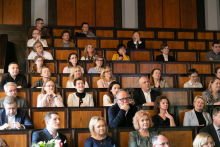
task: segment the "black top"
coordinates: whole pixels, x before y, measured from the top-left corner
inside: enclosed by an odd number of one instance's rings
[[[156,61],[165,61],[163,54],[156,56]],[[168,55],[168,61],[175,61],[175,58],[171,56]]]
[[[2,77],[0,85],[0,88],[3,88],[6,83],[9,82],[13,82],[17,84],[17,86],[22,86],[22,88],[29,88],[28,84],[27,83],[26,76],[22,75],[23,74],[18,74],[15,79],[15,80],[11,77],[10,73],[7,73],[6,75]]]
[[[105,139],[101,140],[97,140],[93,138],[90,136],[87,138],[86,138],[85,142],[84,147],[115,147],[115,144],[112,138],[113,137],[107,136]]]
[[[136,45],[134,43],[133,39],[127,42],[127,48],[130,49],[136,49],[135,47]],[[137,49],[141,49],[145,49],[145,42],[141,40],[142,42],[140,45],[139,43]]]
[[[162,119],[164,118],[162,118],[157,114],[153,116],[152,119],[153,122],[155,127],[162,126],[170,126],[170,120],[171,119],[167,118],[164,120]],[[173,117],[174,119],[174,115],[173,114],[169,114]],[[175,120],[174,121],[175,123]]]
[[[206,122],[202,113],[204,112],[198,112],[194,109],[195,112],[198,120],[199,121],[199,125],[203,125],[206,126]]]

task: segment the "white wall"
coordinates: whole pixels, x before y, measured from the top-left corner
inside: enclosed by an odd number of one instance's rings
[[[42,18],[44,21],[44,25],[47,26],[48,24],[48,0],[31,0],[31,25],[34,26],[35,26],[35,20],[38,18]]]

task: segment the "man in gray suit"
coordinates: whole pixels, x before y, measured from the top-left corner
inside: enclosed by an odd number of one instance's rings
[[[17,101],[18,107],[28,107],[27,100],[24,98],[17,96],[17,84],[13,82],[9,82],[4,85],[4,90],[7,96],[12,96],[17,98]],[[6,97],[0,99],[0,108],[4,108],[4,107],[3,103],[5,98]]]

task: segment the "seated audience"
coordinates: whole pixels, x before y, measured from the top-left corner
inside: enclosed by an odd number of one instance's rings
[[[212,123],[212,120],[210,114],[206,112],[204,112],[207,104],[206,99],[204,97],[197,95],[194,99],[193,106],[194,104],[194,109],[190,111],[186,112],[185,113],[185,114],[183,122],[183,126],[206,126]]]
[[[193,142],[193,147],[214,147],[215,145],[215,143],[211,135],[207,133],[201,133],[197,134],[197,135]]]
[[[120,83],[119,83],[115,81],[111,82],[111,83],[108,88],[107,92],[108,93],[104,95],[103,98],[103,106],[111,106],[115,104],[114,102],[116,94],[116,93],[120,88]]]
[[[38,29],[40,32],[41,36],[50,36],[49,29],[45,28],[44,27],[44,23],[42,18],[37,18],[35,22],[36,24],[36,26],[34,27],[30,27],[29,30],[28,34],[28,38],[31,38],[32,37],[32,33],[34,29]]]
[[[9,129],[34,129],[34,127],[28,114],[26,110],[17,109],[18,107],[18,105],[16,97],[12,96],[7,96],[4,100],[4,109],[0,110],[0,130]]]
[[[85,37],[96,37],[93,33],[89,31],[89,24],[87,22],[83,22],[81,25],[82,32],[79,32],[84,35],[86,36]],[[78,36],[80,37],[84,37],[84,36]]]
[[[219,78],[220,78],[220,67],[216,67],[215,70],[215,76]]]
[[[129,133],[129,143],[128,141],[129,147],[152,147],[152,137],[158,134],[157,133],[156,131],[149,130],[150,127],[153,127],[153,124],[149,113],[145,110],[141,110],[137,112],[133,118],[133,124],[136,131],[133,131]]]
[[[162,54],[157,56],[156,59],[156,61],[175,61],[175,58],[171,56],[169,56],[169,46],[165,43],[160,46],[160,51],[161,49]]]
[[[86,138],[85,142],[84,147],[115,147],[115,142],[114,144],[113,138],[107,135],[108,131],[108,127],[106,122],[104,118],[102,117],[95,116],[93,117],[92,117],[89,124],[89,129],[91,134],[92,135],[87,138]]]
[[[203,88],[202,84],[199,82],[197,82],[198,75],[198,71],[197,70],[193,68],[193,69],[188,70],[188,75],[190,79],[189,81],[184,84],[184,88]]]
[[[118,52],[117,50],[118,53],[113,55],[112,60],[128,61],[130,61],[130,57],[126,55],[126,48],[124,44],[119,44],[117,47]]]
[[[30,73],[40,73],[43,66],[43,60],[42,56],[35,56],[34,59],[35,64],[31,67],[33,68],[30,68]]]
[[[150,80],[151,88],[169,88],[169,85],[166,80],[163,79],[161,75],[161,70],[157,68],[153,69],[150,75]]]
[[[42,42],[40,43],[44,46],[42,47],[48,47],[47,42],[46,40],[41,38],[41,35],[39,30],[38,29],[34,29],[32,33],[32,37],[34,38],[28,40],[27,45],[27,47],[33,47],[33,44],[37,41]]]
[[[140,38],[140,33],[138,31],[134,31],[132,38],[132,40],[127,42],[127,48],[130,49],[144,49],[145,47],[145,45],[144,40],[143,42]]]
[[[9,147],[6,142],[5,140],[1,139],[0,140],[0,147]]]
[[[171,144],[171,142],[168,142],[168,140],[165,135],[161,134],[160,134],[158,135],[157,135],[152,138],[152,142],[153,146],[151,147],[169,147]]]
[[[206,99],[207,103],[207,105],[220,105],[220,79],[217,77],[213,77],[210,82],[208,87],[202,94],[202,96]]]
[[[107,66],[103,68],[102,68],[100,76],[100,78],[97,82],[98,89],[99,88],[108,88],[112,81],[113,81],[113,77],[111,68]]]
[[[220,50],[220,43],[218,42],[213,42],[212,45],[212,51],[207,52],[206,55],[206,61],[216,61],[220,60],[220,52],[219,54]]]
[[[74,79],[74,85],[77,91],[76,93],[69,94],[67,103],[68,107],[94,107],[94,105],[93,96],[90,94],[84,92],[85,88],[85,83],[83,79],[79,77],[79,78]]]
[[[133,96],[135,103],[136,107],[137,105],[150,106],[154,106],[154,102],[155,102],[157,96],[161,95],[160,92],[154,90],[150,88],[150,82],[148,78],[148,76],[142,76],[138,78],[139,87],[142,89],[139,89],[133,92]]]
[[[100,73],[105,64],[105,58],[104,60],[103,56],[98,55],[94,57],[93,61],[94,67],[89,69],[88,73]]]
[[[45,83],[43,85],[41,92],[42,93],[38,95],[37,100],[37,107],[64,107],[63,100],[63,99],[58,93],[57,95],[57,91],[56,84],[51,80],[47,80],[49,81],[45,81]]]
[[[17,84],[17,88],[27,88],[29,87],[27,83],[26,76],[21,74],[19,74],[19,68],[17,63],[15,62],[13,62],[9,64],[8,67],[8,72],[10,73],[5,74],[7,75],[2,76],[0,84],[0,88],[4,88],[2,87],[8,82],[13,82]]]
[[[79,78],[79,77],[83,79],[84,79],[83,76],[82,70],[81,66],[77,65],[77,66],[72,68],[71,71],[69,78],[68,82],[67,80],[66,88],[75,88],[73,81],[74,83],[74,79]],[[89,86],[87,82],[85,80],[85,88],[89,88]]]
[[[82,59],[80,60],[93,60],[96,55],[96,49],[95,51],[94,47],[92,43],[87,43],[84,50],[84,56],[80,58]]]
[[[220,147],[219,135],[217,134],[219,134],[220,124],[220,107],[217,107],[213,109],[212,113],[213,123],[207,126],[202,128],[199,132],[202,133],[202,132],[210,134],[213,139],[215,143],[215,147]]]
[[[176,126],[175,123],[174,119],[174,115],[169,112],[171,112],[170,109],[170,105],[171,107],[169,100],[166,96],[162,95],[160,96],[158,96],[155,101],[154,112],[155,110],[156,115],[153,116],[152,119],[153,122],[155,127],[162,126]]]
[[[60,118],[58,113],[53,111],[46,113],[44,119],[46,126],[46,128],[42,130],[34,132],[33,131],[32,138],[32,146],[34,142],[36,144],[41,141],[44,142],[44,141],[47,142],[50,140],[55,139],[60,139],[62,141],[63,147],[68,147],[67,138],[66,136],[60,133],[58,133],[58,129],[60,129]]]
[[[43,66],[41,70],[41,75],[43,78],[38,80],[33,83],[35,84],[30,87],[33,88],[41,88],[43,86],[44,82],[50,80],[54,81],[54,83],[56,83],[56,87],[58,88],[62,88],[55,82],[55,80],[50,79],[51,73],[49,67],[45,66]]]
[[[70,32],[68,30],[64,30],[62,33],[62,37],[63,41],[57,42],[55,46],[56,47],[75,47],[75,44],[72,42],[70,42]]]
[[[77,66],[78,65],[79,67],[78,59],[78,55],[74,53],[71,53],[68,57],[67,62],[67,66],[63,69],[63,73],[70,73],[72,68]],[[82,67],[81,68],[82,73],[84,73],[84,71]]]
[[[23,98],[19,96],[17,96],[17,84],[16,84],[13,82],[9,82],[5,84],[4,87],[5,94],[8,96],[12,96],[16,98],[17,100],[17,106],[20,107],[28,107],[27,99],[25,98]],[[2,98],[0,100],[0,108],[4,108],[4,101],[6,97]]]
[[[126,90],[122,89],[121,89],[117,91],[116,96],[116,101],[117,103],[111,106],[108,110],[109,127],[113,128],[116,127],[133,127],[132,120],[134,116],[137,111],[137,107],[133,105],[129,104],[129,96]]]
[[[36,41],[33,46],[33,50],[35,50],[31,52],[28,56],[28,60],[34,60],[35,56],[42,56],[43,60],[53,60],[53,58],[50,52],[44,51],[43,49],[43,45],[40,43],[42,42]]]

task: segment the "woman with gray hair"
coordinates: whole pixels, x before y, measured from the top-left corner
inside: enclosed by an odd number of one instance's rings
[[[145,110],[141,110],[137,112],[133,118],[133,124],[136,131],[130,132],[129,135],[129,143],[128,141],[129,147],[152,147],[152,137],[158,134],[157,133],[156,131],[150,131],[149,128],[153,126],[153,122],[152,121],[149,113]]]
[[[214,147],[215,145],[215,143],[211,135],[207,133],[199,133],[196,137],[193,142],[193,147]]]
[[[85,141],[84,147],[115,147],[115,144],[112,138],[113,137],[107,136],[108,128],[107,124],[103,117],[93,116],[95,117],[92,117],[89,124],[89,128],[91,135]]]

